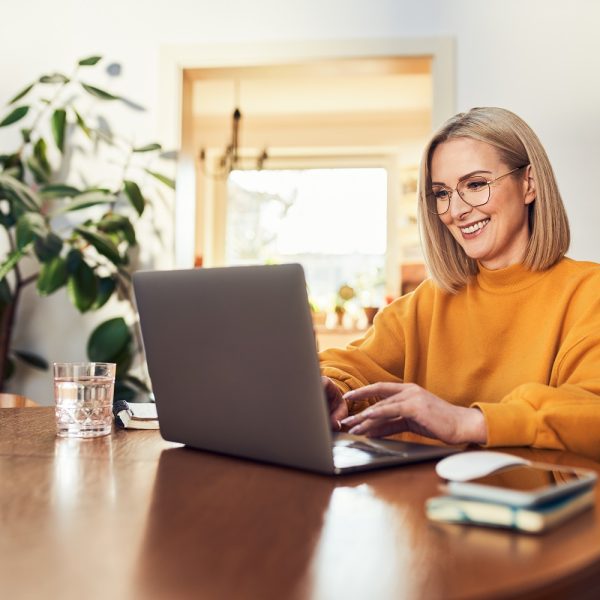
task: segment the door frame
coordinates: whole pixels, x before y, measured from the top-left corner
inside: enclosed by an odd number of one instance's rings
[[[194,68],[264,66],[320,60],[393,56],[414,57],[428,56],[432,58],[432,128],[436,128],[455,113],[454,41],[451,37],[425,37],[421,38],[400,38],[361,40],[339,40],[262,43],[179,45],[162,46],[160,51],[159,134],[165,145],[180,148],[177,167],[175,202],[173,263],[176,268],[192,267],[194,260],[195,232],[197,223],[195,162],[190,131],[184,131],[182,125],[184,116],[192,107],[183,105],[184,98],[191,98],[184,86],[191,85],[184,77],[184,70]]]

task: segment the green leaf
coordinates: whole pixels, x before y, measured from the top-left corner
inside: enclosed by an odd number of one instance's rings
[[[8,102],[8,105],[14,104],[16,102],[21,99],[29,93],[33,87],[34,87],[35,83],[32,83],[21,91]]]
[[[159,157],[164,160],[177,160],[178,156],[178,152],[175,150],[169,150],[171,151],[167,151],[160,153]]]
[[[111,192],[112,191],[108,188],[100,187],[90,187],[92,188],[88,188],[82,193],[93,192],[98,192],[106,194],[110,194]]]
[[[147,384],[139,378],[129,374],[123,376],[124,381],[132,383],[135,387],[142,391],[146,392],[150,392],[151,390]]]
[[[37,282],[37,287],[38,293],[42,296],[47,296],[64,286],[67,282],[68,274],[66,260],[59,256],[57,256],[50,261],[43,264]]]
[[[12,292],[8,283],[5,276],[0,282],[0,309],[11,303],[13,301],[13,297]]]
[[[49,370],[49,363],[42,357],[34,353],[29,351],[19,350],[12,350],[13,354],[21,360],[31,366],[38,369],[45,371]]]
[[[107,233],[122,233],[123,237],[131,246],[136,245],[137,242],[134,228],[130,220],[125,216],[112,213],[107,213],[97,224],[98,229]]]
[[[79,66],[93,66],[97,64],[102,58],[102,56],[91,56],[84,59],[81,59],[78,63]]]
[[[79,266],[83,261],[83,254],[79,249],[73,248],[68,253],[66,258],[67,270],[69,274],[73,274],[78,270]]]
[[[121,379],[115,379],[114,396],[115,400],[124,400],[127,402],[131,401],[136,397],[137,393],[135,389],[129,386]]]
[[[53,114],[51,119],[51,123],[52,131],[55,143],[61,152],[63,152],[64,148],[65,131],[66,119],[66,111],[63,109],[57,109]]]
[[[132,205],[141,217],[145,207],[145,200],[142,194],[138,185],[134,182],[129,180],[124,180],[124,190],[127,197]]]
[[[113,362],[117,363],[116,373],[116,377],[122,377],[130,368],[133,362],[133,351],[131,343],[126,347],[115,357]]]
[[[93,270],[85,261],[81,261],[73,273],[68,276],[67,285],[68,294],[74,306],[81,312],[85,312],[90,309],[97,296],[98,280]]]
[[[82,87],[90,94],[95,97],[104,100],[119,100],[119,97],[112,94],[94,86],[89,85],[81,82]]]
[[[9,155],[0,155],[0,164],[3,170],[3,174],[11,177],[17,181],[21,181],[23,177],[23,166],[20,155],[17,153]]]
[[[21,205],[24,210],[39,211],[40,201],[35,192],[29,187],[5,172],[0,174],[0,188],[4,188],[6,193],[7,189],[11,191],[13,200]]]
[[[39,164],[34,156],[31,156],[27,159],[26,164],[32,174],[36,182],[36,183],[43,184],[48,181],[48,175],[44,170]]]
[[[63,184],[49,184],[43,186],[38,190],[40,195],[46,198],[56,198],[71,197],[76,196],[82,193],[81,190],[69,185]]]
[[[92,133],[90,129],[87,125],[84,120],[80,114],[77,110],[73,109],[73,111],[75,115],[77,124],[87,137],[90,139],[92,138]]]
[[[116,288],[116,283],[114,279],[110,277],[102,277],[98,279],[98,294],[92,306],[92,309],[96,310],[102,307],[110,298],[113,294]]]
[[[117,317],[108,320],[102,323],[94,329],[89,338],[87,346],[87,353],[89,361],[100,362],[116,362],[115,359],[124,353],[132,343],[132,335],[128,326],[122,317]]]
[[[0,127],[4,127],[12,124],[20,120],[25,117],[29,110],[29,106],[21,106],[16,108],[0,122]]]
[[[17,248],[22,249],[39,237],[45,237],[47,233],[47,225],[43,217],[40,213],[26,212],[18,218],[16,226],[16,240]]]
[[[8,254],[8,255],[4,262],[0,266],[0,279],[4,279],[6,276],[26,253],[27,247],[22,249],[18,249]]]
[[[158,150],[159,150],[163,147],[160,144],[156,143],[152,143],[141,147],[134,148],[132,152],[139,153],[148,152]]]
[[[24,144],[27,144],[31,142],[31,135],[32,129],[30,128],[23,128],[21,129],[21,133],[23,140]]]
[[[93,206],[103,204],[112,203],[116,201],[117,199],[115,195],[98,192],[87,192],[79,195],[72,201],[67,204],[56,211],[56,214],[81,210]]]
[[[48,161],[47,156],[47,145],[44,138],[40,137],[34,146],[34,155],[39,166],[48,177],[51,172],[51,167]]]
[[[101,254],[107,258],[116,265],[122,264],[122,259],[116,246],[106,234],[91,231],[80,227],[76,227],[75,231]]]
[[[49,232],[44,238],[37,238],[34,242],[34,251],[39,260],[43,263],[48,262],[59,255],[63,246],[63,241],[59,236],[52,232]]]
[[[68,77],[60,73],[53,73],[53,74],[41,76],[39,80],[40,83],[49,84],[60,83],[65,84],[69,82],[70,80]]]
[[[146,172],[158,180],[172,189],[175,190],[175,181],[172,179],[162,174],[152,171],[148,169],[144,169]]]

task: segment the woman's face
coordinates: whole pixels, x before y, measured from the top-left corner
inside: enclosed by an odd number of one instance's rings
[[[528,216],[528,205],[535,200],[535,188],[530,165],[491,184],[489,201],[484,205],[473,207],[463,201],[457,192],[452,193],[449,210],[439,217],[469,257],[479,261],[486,268],[495,270],[523,261],[529,237]],[[431,161],[431,182],[455,189],[459,182],[467,176],[480,175],[490,181],[510,171],[511,167],[503,163],[496,149],[487,143],[467,138],[455,138],[441,144],[434,150]]]

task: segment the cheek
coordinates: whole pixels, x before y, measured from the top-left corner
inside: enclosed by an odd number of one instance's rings
[[[438,215],[438,218],[442,224],[446,227],[450,225],[452,221],[452,217],[450,216],[450,212],[448,211],[442,215]]]

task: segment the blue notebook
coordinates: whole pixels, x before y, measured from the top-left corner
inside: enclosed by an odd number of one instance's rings
[[[540,506],[532,507],[519,507],[506,504],[490,502],[450,496],[439,496],[428,499],[425,506],[427,517],[431,520],[440,522],[481,525],[509,528],[532,533],[539,533],[551,528],[585,510],[593,506],[595,501],[595,489],[593,488],[582,492],[552,501]]]

